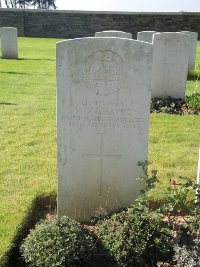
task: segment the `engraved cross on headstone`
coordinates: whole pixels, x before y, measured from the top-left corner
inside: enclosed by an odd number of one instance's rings
[[[103,193],[103,189],[104,171],[104,160],[107,159],[117,159],[121,158],[121,155],[111,154],[106,154],[104,150],[105,150],[104,137],[104,133],[99,133],[100,137],[100,153],[98,154],[99,153],[91,154],[93,153],[82,154],[83,157],[87,159],[99,159],[100,169],[99,186],[100,184],[99,193],[101,197]]]

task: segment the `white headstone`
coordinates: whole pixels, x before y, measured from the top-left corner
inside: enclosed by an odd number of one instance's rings
[[[188,69],[192,69],[195,68],[196,54],[196,50],[198,37],[198,33],[197,32],[183,31],[182,32],[182,33],[189,34],[191,36],[190,51],[189,60]]]
[[[192,38],[187,34],[178,33],[174,32],[166,32],[164,33],[155,33],[153,36],[153,61],[152,84],[151,91],[152,97],[166,97],[170,96],[176,98],[184,98],[185,96],[186,85],[188,68],[189,54],[189,45]]]
[[[17,59],[18,57],[18,51],[17,34],[17,30],[16,28],[8,27],[2,27],[1,30],[1,45],[2,57],[6,59]]]
[[[58,155],[58,216],[67,215],[82,221],[88,221],[100,207],[109,212],[131,204],[136,197],[142,186],[136,178],[144,174],[141,168],[137,166],[138,161],[147,160],[148,150],[149,117],[150,103],[150,84],[152,64],[152,45],[134,40],[118,38],[97,38],[96,37],[62,41],[57,44],[57,133]]]
[[[152,43],[153,39],[153,35],[157,32],[155,31],[140,31],[142,32],[138,32],[137,35],[137,40],[142,41],[143,41],[147,42]]]
[[[105,31],[97,32],[95,33],[95,37],[116,37],[123,38],[132,39],[132,34],[130,33],[119,31],[109,30],[111,31]]]

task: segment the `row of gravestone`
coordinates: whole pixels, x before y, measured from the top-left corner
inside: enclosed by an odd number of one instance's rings
[[[181,31],[180,33],[189,34],[191,36],[190,49],[189,60],[188,65],[188,69],[192,69],[195,68],[196,50],[198,37],[198,33],[196,32],[185,31]],[[148,42],[152,43],[154,38],[154,33],[155,35],[156,31],[141,31],[143,32],[138,32],[137,36],[137,40]]]
[[[0,29],[0,48],[2,56],[2,58],[9,59],[18,59],[18,50],[17,33],[17,29],[12,27],[3,27],[1,28]]]
[[[149,119],[150,115],[150,101],[152,93],[152,84],[158,86],[171,85],[170,95],[182,98],[185,94],[184,88],[187,75],[191,37],[187,34],[179,33],[154,33],[153,42],[133,40],[131,34],[115,31],[98,32],[94,37],[68,40],[57,43],[57,139],[58,161],[58,216],[66,215],[82,221],[88,221],[99,210],[108,213],[130,205],[134,200],[143,186],[136,178],[143,175],[143,170],[138,166],[138,162],[147,160],[148,152]],[[178,86],[179,92],[175,86]]]
[[[154,33],[152,42],[133,40],[131,34],[113,31],[96,33],[96,37],[62,41],[57,44],[57,132],[58,166],[58,216],[67,215],[82,221],[88,221],[98,209],[108,212],[130,205],[136,197],[142,186],[136,178],[143,175],[143,171],[136,163],[147,160],[148,152],[149,119],[150,113],[150,101],[152,94],[152,83],[163,87],[168,84],[183,86],[186,79],[191,39],[190,35],[179,33]],[[15,42],[10,36],[11,28],[1,28],[1,44],[6,48],[4,40],[8,40],[7,47]],[[170,95],[179,97],[184,95],[183,90],[181,95],[177,95],[177,89],[173,86]],[[16,32],[12,34],[16,38]],[[176,94],[172,95],[174,89]]]
[[[166,32],[160,33],[153,31],[143,31],[137,33],[137,40],[146,42],[153,43],[153,64],[151,88],[151,97],[167,97],[169,96],[177,98],[177,97],[184,98],[185,94],[187,77],[187,73],[189,69],[193,69],[195,67],[196,49],[197,41],[198,37],[198,33],[194,32],[185,31],[179,32]],[[95,34],[96,37],[116,37],[127,38],[132,39],[132,34],[123,32],[115,31],[103,31]]]
[[[185,31],[172,33],[157,33],[154,31],[144,31],[138,33],[137,38],[138,40],[153,43],[154,47],[153,60],[153,76],[152,83],[151,87],[152,97],[168,97],[166,96],[179,97],[184,98],[186,85],[187,75],[188,70],[195,68],[196,50],[197,43],[198,37],[198,33],[194,32]],[[157,74],[160,78],[156,77]]]
[[[156,33],[155,31],[144,31],[138,33],[137,40],[153,43],[153,65],[151,87],[151,97],[167,97],[169,96],[177,98],[177,97],[184,98],[185,94],[188,69],[195,68],[196,46],[198,37],[198,33],[185,31],[181,32]],[[0,28],[2,58],[11,58],[18,59],[17,28],[5,27]],[[132,39],[132,34],[118,31],[104,31],[95,33],[95,37],[111,37]]]

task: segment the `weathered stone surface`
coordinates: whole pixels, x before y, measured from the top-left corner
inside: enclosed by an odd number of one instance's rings
[[[185,98],[185,93],[187,77],[188,66],[189,56],[189,52],[191,37],[187,34],[172,32],[166,32],[164,33],[155,33],[153,39],[153,65],[152,80],[151,93],[152,97],[165,97],[170,96],[176,98]]]
[[[152,63],[152,44],[127,39],[115,38],[97,38],[96,37],[62,41],[57,44],[57,132],[58,154],[58,216],[67,215],[82,221],[88,221],[99,208],[110,212],[126,206],[133,202],[142,186],[136,178],[144,174],[141,168],[137,166],[138,161],[147,160],[148,150],[149,116],[150,104],[150,86]]]
[[[108,31],[96,32],[95,35],[95,37],[116,37],[123,38],[132,39],[132,34],[130,33],[119,31],[110,30]]]
[[[188,69],[192,69],[195,68],[196,54],[196,50],[198,37],[198,33],[197,32],[183,31],[182,32],[182,33],[189,34],[191,37],[190,50],[189,61],[188,65]]]
[[[147,42],[152,43],[153,38],[153,34],[157,33],[155,32],[157,31],[140,31],[142,32],[138,32],[137,35],[137,40],[142,41],[143,41]]]
[[[1,30],[1,45],[2,57],[6,59],[17,59],[18,57],[18,51],[17,34],[17,30],[16,28],[8,27],[2,27]]]

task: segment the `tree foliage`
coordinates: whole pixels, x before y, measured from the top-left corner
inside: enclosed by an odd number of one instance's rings
[[[26,8],[33,7],[35,9],[56,9],[55,0],[3,0],[7,8]],[[0,1],[1,3],[1,0]]]
[[[55,0],[32,0],[31,3],[32,1],[32,6],[34,6],[34,8],[43,9],[56,9]]]

